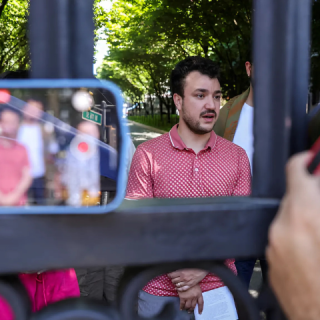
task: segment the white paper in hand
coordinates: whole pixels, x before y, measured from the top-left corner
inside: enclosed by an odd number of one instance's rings
[[[237,320],[238,317],[233,297],[231,293],[227,287],[223,287],[209,291],[203,293],[204,304],[204,308],[201,316],[198,311],[198,304],[194,310],[195,318],[197,320]]]

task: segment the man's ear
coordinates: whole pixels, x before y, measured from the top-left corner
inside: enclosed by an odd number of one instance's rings
[[[248,60],[245,64],[247,74],[249,78],[252,76],[252,65]]]
[[[180,110],[181,112],[182,106],[182,100],[183,100],[181,96],[176,93],[173,96],[173,98],[175,105],[179,112]]]

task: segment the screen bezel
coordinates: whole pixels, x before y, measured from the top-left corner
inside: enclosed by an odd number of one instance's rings
[[[118,117],[119,129],[119,136],[120,146],[118,150],[120,155],[119,160],[119,164],[117,176],[117,188],[115,198],[109,203],[105,205],[88,207],[54,206],[30,206],[0,207],[0,214],[44,214],[42,215],[51,214],[105,214],[113,211],[119,207],[125,197],[127,177],[127,157],[126,153],[129,147],[128,130],[125,119],[123,117],[123,100],[120,88],[110,81],[91,79],[28,79],[26,80],[4,80],[0,81],[0,89],[48,89],[71,88],[87,87],[88,88],[99,88],[108,90],[114,95],[116,103],[116,112]]]

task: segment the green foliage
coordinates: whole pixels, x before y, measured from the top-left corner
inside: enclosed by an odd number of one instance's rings
[[[0,74],[6,71],[26,70],[30,68],[30,61],[29,48],[27,34],[27,21],[29,13],[30,0],[0,0]],[[102,0],[95,0],[93,9],[94,13],[95,31],[95,44],[99,37],[98,30],[103,27],[105,12],[100,4]]]
[[[221,66],[221,84],[226,97],[230,97],[240,93],[248,87],[248,81],[244,68],[247,50],[250,46],[251,26],[251,1],[245,0],[234,1],[230,0],[134,0],[130,1],[122,0],[115,0],[111,11],[105,17],[105,32],[110,50],[98,72],[99,78],[109,78],[119,85],[128,97],[132,97],[138,93],[156,95],[169,110],[171,103],[169,87],[169,75],[175,64],[187,56],[198,55],[211,58]]]
[[[125,95],[132,101],[142,100],[145,95],[157,96],[161,103],[169,110],[171,106],[169,83],[169,74],[176,63],[186,57],[192,55],[199,55],[210,58],[219,63],[221,70],[221,81],[224,97],[229,98],[244,91],[249,84],[244,68],[244,63],[247,59],[247,52],[251,42],[251,12],[252,0],[114,0],[111,12],[106,12],[101,4],[102,0],[94,0],[95,41],[105,39],[109,46],[109,51],[98,73],[100,78],[109,79],[118,84],[122,89]],[[7,71],[25,70],[30,68],[30,59],[27,35],[27,23],[30,0],[0,0],[0,73]],[[320,31],[320,1],[313,1],[312,32],[311,61],[311,88],[313,92],[320,91],[320,39],[318,35]]]
[[[97,41],[99,40],[103,40],[103,37],[101,37],[101,32],[100,32],[103,27],[105,18],[106,17],[106,13],[104,9],[101,5],[101,0],[94,0],[93,15],[93,19],[95,24],[94,39],[95,52],[96,54],[96,49]]]
[[[30,60],[28,48],[27,29],[27,23],[29,4],[29,0],[9,0],[5,6],[0,17],[0,73],[7,71],[23,70],[28,69]],[[2,4],[5,2],[2,0]]]

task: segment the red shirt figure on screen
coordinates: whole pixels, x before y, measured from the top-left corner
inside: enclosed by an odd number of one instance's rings
[[[0,195],[0,206],[12,206],[25,205],[27,198],[26,193],[32,181],[27,151],[26,151],[25,147],[18,143],[16,139],[20,123],[20,117],[19,113],[6,107],[0,114]]]

